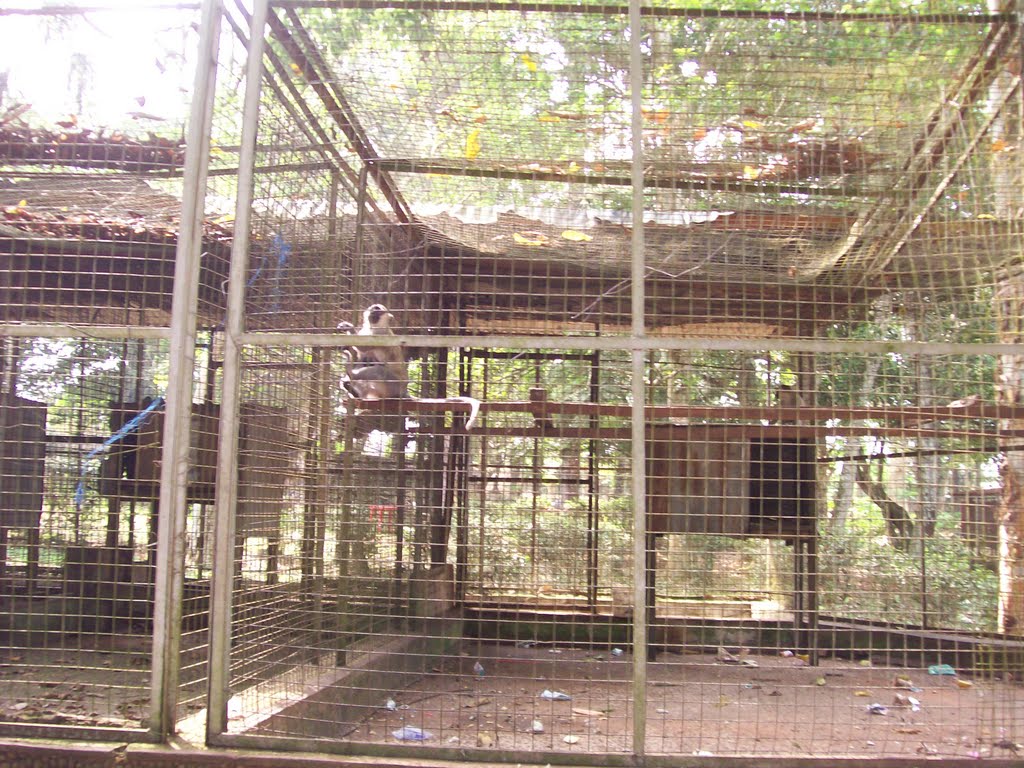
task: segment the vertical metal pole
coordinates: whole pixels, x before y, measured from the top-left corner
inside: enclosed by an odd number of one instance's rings
[[[632,458],[634,611],[633,617],[633,754],[641,758],[645,755],[648,624],[647,603],[647,557],[648,543],[646,513],[646,491],[645,354],[643,349],[631,349],[632,372]],[[645,336],[644,236],[643,227],[644,199],[644,161],[642,147],[642,105],[643,73],[641,0],[629,0],[631,119],[632,159],[631,163],[632,201],[631,337],[636,342]]]
[[[586,545],[587,553],[587,604],[591,613],[597,613],[597,599],[599,583],[599,524],[600,520],[599,495],[600,489],[598,472],[599,465],[597,440],[592,437],[587,442],[588,447],[587,468],[588,466],[587,533]],[[600,351],[594,350],[590,359],[590,383],[589,402],[600,403]],[[595,412],[588,417],[588,424],[592,434],[596,434],[600,421]]]
[[[358,181],[355,228],[353,254],[351,267],[352,295],[353,308],[364,306],[362,298],[364,261],[363,254],[364,230],[366,225],[367,203],[368,166],[364,163],[360,169]]]
[[[179,672],[185,538],[186,497],[189,454],[199,275],[201,263],[203,220],[222,5],[219,0],[205,0],[201,14],[199,50],[187,140],[180,228],[177,249],[171,313],[170,363],[162,458],[156,562],[149,736],[158,740],[166,738],[174,729]]]
[[[255,0],[250,25],[239,164],[234,236],[230,264],[224,346],[214,521],[214,554],[211,578],[211,601],[207,741],[210,742],[227,728],[227,703],[230,679],[231,597],[234,571],[235,513],[237,497],[237,463],[239,431],[241,347],[237,337],[244,331],[245,284],[250,235],[257,133],[265,33],[268,13],[268,0]]]
[[[113,558],[113,553],[119,542],[119,532],[121,509],[121,498],[115,495],[107,497],[107,512],[105,538],[104,546],[109,549]],[[122,409],[126,398],[127,386],[126,378],[128,373],[129,357],[129,341],[126,337],[122,342],[121,355],[121,363],[119,367],[117,402]],[[125,325],[130,324],[130,317],[125,317]]]
[[[18,365],[17,347],[18,341],[12,337],[6,337],[0,340],[1,347],[0,352],[0,466],[4,465],[5,448],[8,438],[6,431],[8,422],[7,407],[15,407],[15,399],[17,395],[15,377]],[[8,549],[8,528],[0,525],[0,579],[5,578]]]

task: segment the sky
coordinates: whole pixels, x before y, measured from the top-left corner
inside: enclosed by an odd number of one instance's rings
[[[113,9],[84,15],[0,15],[0,78],[6,72],[8,85],[1,107],[7,109],[16,102],[32,104],[27,119],[48,126],[78,112],[79,101],[82,107],[77,124],[94,129],[101,127],[166,133],[169,127],[181,128],[185,122],[192,85],[199,9],[174,10],[168,3],[148,3],[135,0],[102,0],[75,4]],[[4,8],[40,8],[40,2],[8,2]]]

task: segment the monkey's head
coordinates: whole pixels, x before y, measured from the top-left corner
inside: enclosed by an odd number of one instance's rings
[[[364,311],[364,320],[366,324],[375,329],[388,329],[390,326],[390,321],[394,319],[393,316],[383,304],[373,304]]]

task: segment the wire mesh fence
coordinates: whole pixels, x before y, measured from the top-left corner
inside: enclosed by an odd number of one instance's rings
[[[169,354],[168,341],[180,220],[185,139],[200,17],[198,3],[159,6],[4,8],[0,31],[0,281],[3,436],[0,463],[4,503],[0,512],[0,593],[3,597],[0,727],[5,736],[50,734],[136,740],[153,738],[153,670],[163,642],[155,640],[160,481]],[[230,229],[211,219],[204,228],[199,313],[215,317],[230,246]],[[206,673],[200,633],[208,609],[193,588],[184,608],[191,631],[181,648],[182,700],[201,694]],[[215,426],[199,412],[193,429],[191,514],[198,520],[209,512]],[[212,383],[205,367],[196,373],[196,395]],[[199,478],[202,462],[209,462],[204,493]],[[207,348],[196,353],[203,366],[212,359]]]
[[[679,4],[280,0],[271,4],[208,3],[201,27],[214,42],[195,82],[217,80],[188,169],[181,143],[84,131],[85,96],[69,129],[0,98],[3,289],[3,589],[10,595],[0,733],[71,723],[91,737],[178,734],[215,745],[538,762],[762,758],[1012,758],[1024,740],[1021,529],[1020,40],[1016,14],[954,4],[690,8]],[[171,18],[156,39],[178,41],[191,65],[195,32]],[[46,28],[25,17],[15,33]]]
[[[141,729],[149,704],[152,609],[156,539],[155,514],[151,494],[132,485],[136,477],[145,478],[158,454],[153,427],[160,401],[151,397],[160,343],[71,339],[6,339],[4,352],[3,433],[3,481],[4,519],[1,560],[4,595],[3,714],[7,723],[57,725],[74,730],[92,727],[121,730]],[[129,415],[146,425],[128,440],[146,457],[128,467],[124,443],[115,439]],[[138,405],[148,397],[154,407]]]

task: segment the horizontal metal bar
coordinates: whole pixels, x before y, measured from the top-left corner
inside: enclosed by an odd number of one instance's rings
[[[119,340],[126,339],[170,339],[170,331],[169,327],[159,327],[128,325],[51,324],[24,323],[24,324],[9,323],[0,325],[0,336],[6,336],[24,338],[40,337],[57,338],[89,338]]]
[[[794,438],[822,439],[828,437],[854,437],[931,438],[963,441],[970,440],[988,441],[999,439],[1024,437],[1024,430],[1008,430],[983,432],[959,429],[934,429],[915,426],[875,427],[843,424],[829,425],[790,425],[714,424],[707,426],[729,429],[737,439],[742,436],[765,437]],[[472,437],[565,439],[582,440],[589,439],[628,442],[632,439],[632,427],[576,427],[542,430],[535,427],[477,427],[470,432],[459,432]],[[1000,453],[998,447],[988,451],[984,444],[970,453]],[[436,434],[436,432],[422,427],[412,431],[418,434]],[[650,425],[655,428],[672,426],[667,424]]]
[[[454,747],[445,749],[449,760],[442,760],[438,749],[428,746],[392,747],[388,754],[393,755],[395,749],[405,749],[406,758],[372,756],[370,746],[343,741],[309,738],[285,740],[281,737],[229,735],[218,738],[213,748],[179,739],[170,744],[131,743],[127,745],[112,743],[87,743],[66,741],[58,744],[25,738],[12,738],[2,743],[4,755],[10,765],[101,765],[119,764],[122,757],[134,768],[165,768],[169,765],[207,766],[238,765],[273,765],[279,768],[345,768],[372,768],[414,766],[425,768],[480,767],[476,750],[458,752]],[[773,757],[769,763],[776,768],[874,768],[915,768],[932,764],[946,768],[977,768],[979,761],[974,758],[946,758],[930,762],[907,758],[849,757]],[[502,753],[493,765],[521,764],[525,768],[539,768],[545,764],[544,756],[553,758],[549,764],[562,765],[636,766],[622,753],[545,753],[520,751]],[[678,754],[652,754],[645,759],[646,768],[677,768],[681,765],[698,765],[707,768],[763,768],[766,763],[764,756],[745,757],[681,759]],[[986,758],[982,764],[987,768],[1020,768],[1020,757]],[[329,757],[340,752],[350,757]]]
[[[735,421],[773,421],[778,422],[840,420],[858,422],[870,419],[891,422],[898,421],[911,425],[946,420],[1011,419],[1024,421],[1024,406],[976,404],[968,406],[926,406],[880,407],[808,406],[792,407],[770,406],[649,405],[644,409],[648,418],[665,419],[715,419]],[[483,402],[483,413],[522,413],[533,416],[600,415],[625,418],[632,416],[632,406],[627,404],[584,402],[566,402],[545,400],[541,402],[525,401]],[[427,398],[410,398],[399,400],[377,400],[357,401],[357,407],[388,413],[391,407],[403,408],[415,404],[413,411],[419,413],[439,413],[455,408],[462,410],[467,407],[464,401]],[[706,425],[690,424],[689,428],[698,429]]]
[[[143,1],[138,3],[128,4],[84,6],[67,5],[57,6],[44,6],[32,8],[0,8],[0,16],[54,16],[83,15],[102,12],[108,12],[186,10],[199,10],[201,6],[199,2],[165,3],[147,3]]]
[[[465,765],[480,768],[484,765],[518,764],[538,768],[549,765],[626,767],[637,765],[627,753],[591,752],[572,753],[568,752],[484,749],[477,748],[469,751],[462,747],[423,746],[415,745],[359,743],[336,739],[264,735],[255,733],[221,733],[210,738],[211,746],[248,750],[264,750],[263,755],[282,765],[289,765],[285,751],[316,753],[326,766],[338,761],[328,761],[323,755],[336,754],[353,756],[350,766],[371,766],[375,768],[449,768],[453,765]],[[310,758],[307,754],[297,766],[310,766]],[[188,753],[174,752],[175,759],[179,756]],[[987,759],[984,764],[988,768],[992,763]],[[673,765],[681,765],[677,757]],[[466,762],[471,753],[473,762]],[[208,755],[210,751],[204,750],[200,754]],[[823,765],[836,765],[834,761]],[[1020,768],[1018,762],[1012,768]],[[872,768],[866,763],[864,768]]]
[[[100,444],[104,443],[108,438],[104,436],[74,434],[70,435],[52,434],[45,434],[45,442],[49,444],[66,444],[77,445]]]
[[[277,173],[299,172],[304,173],[312,171],[331,171],[335,169],[333,165],[324,161],[306,163],[284,163],[258,166],[253,170],[258,174],[263,175]],[[238,167],[229,167],[231,168],[212,169],[208,171],[208,176],[236,176],[238,172]]]
[[[520,335],[440,336],[396,335],[392,336],[360,337],[360,346],[437,348],[482,347],[531,350],[544,349],[589,350],[650,350],[731,351],[742,352],[780,351],[845,354],[876,354],[895,353],[909,355],[1021,355],[1021,345],[1009,343],[897,342],[784,338],[769,338],[743,339],[647,336],[642,338],[627,336],[526,336]],[[351,345],[352,337],[346,334],[311,334],[276,332],[252,332],[239,335],[239,343],[259,347],[296,346],[346,347]]]
[[[530,476],[524,477],[494,476],[470,476],[466,480],[471,483],[502,483],[519,484],[533,482],[544,484],[559,485],[587,485],[591,482],[587,479],[575,478],[539,477]]]
[[[112,728],[24,722],[0,722],[0,738],[25,739],[60,739],[80,742],[84,741],[97,742],[89,746],[100,752],[105,741],[113,746],[120,742],[149,742],[153,741],[148,731],[126,728]],[[57,749],[67,749],[68,745],[62,744]],[[45,764],[49,761],[42,761],[37,764]]]
[[[972,455],[1024,451],[1024,445],[1004,445],[989,451],[983,447],[975,449],[956,449],[952,448],[922,449],[904,451],[889,453],[877,453],[820,457],[816,459],[817,463],[835,463],[841,461],[873,461],[915,457],[932,456]]]
[[[464,347],[465,354],[476,359],[505,359],[528,360],[563,360],[567,359],[588,360],[593,356],[585,352],[579,352],[564,354],[549,352],[532,351],[524,352],[515,352],[501,350],[497,351],[472,347]]]
[[[948,13],[914,14],[828,11],[801,11],[678,7],[642,6],[640,12],[643,17],[813,21],[901,23],[953,23],[982,24],[1013,20],[1013,13]],[[292,9],[309,8],[374,10],[381,9],[439,11],[536,12],[627,16],[629,8],[624,4],[589,4],[503,0],[375,0],[277,0],[271,7]]]
[[[392,173],[411,173],[504,179],[513,179],[615,186],[631,186],[634,182],[629,176],[603,173],[566,173],[505,167],[490,165],[457,163],[434,159],[421,159],[381,158],[371,161],[374,166]],[[705,178],[680,178],[656,174],[644,176],[643,186],[647,188],[707,191],[786,194],[813,194],[817,196],[844,197],[877,197],[877,192],[848,186],[833,186],[796,182],[784,183]]]

